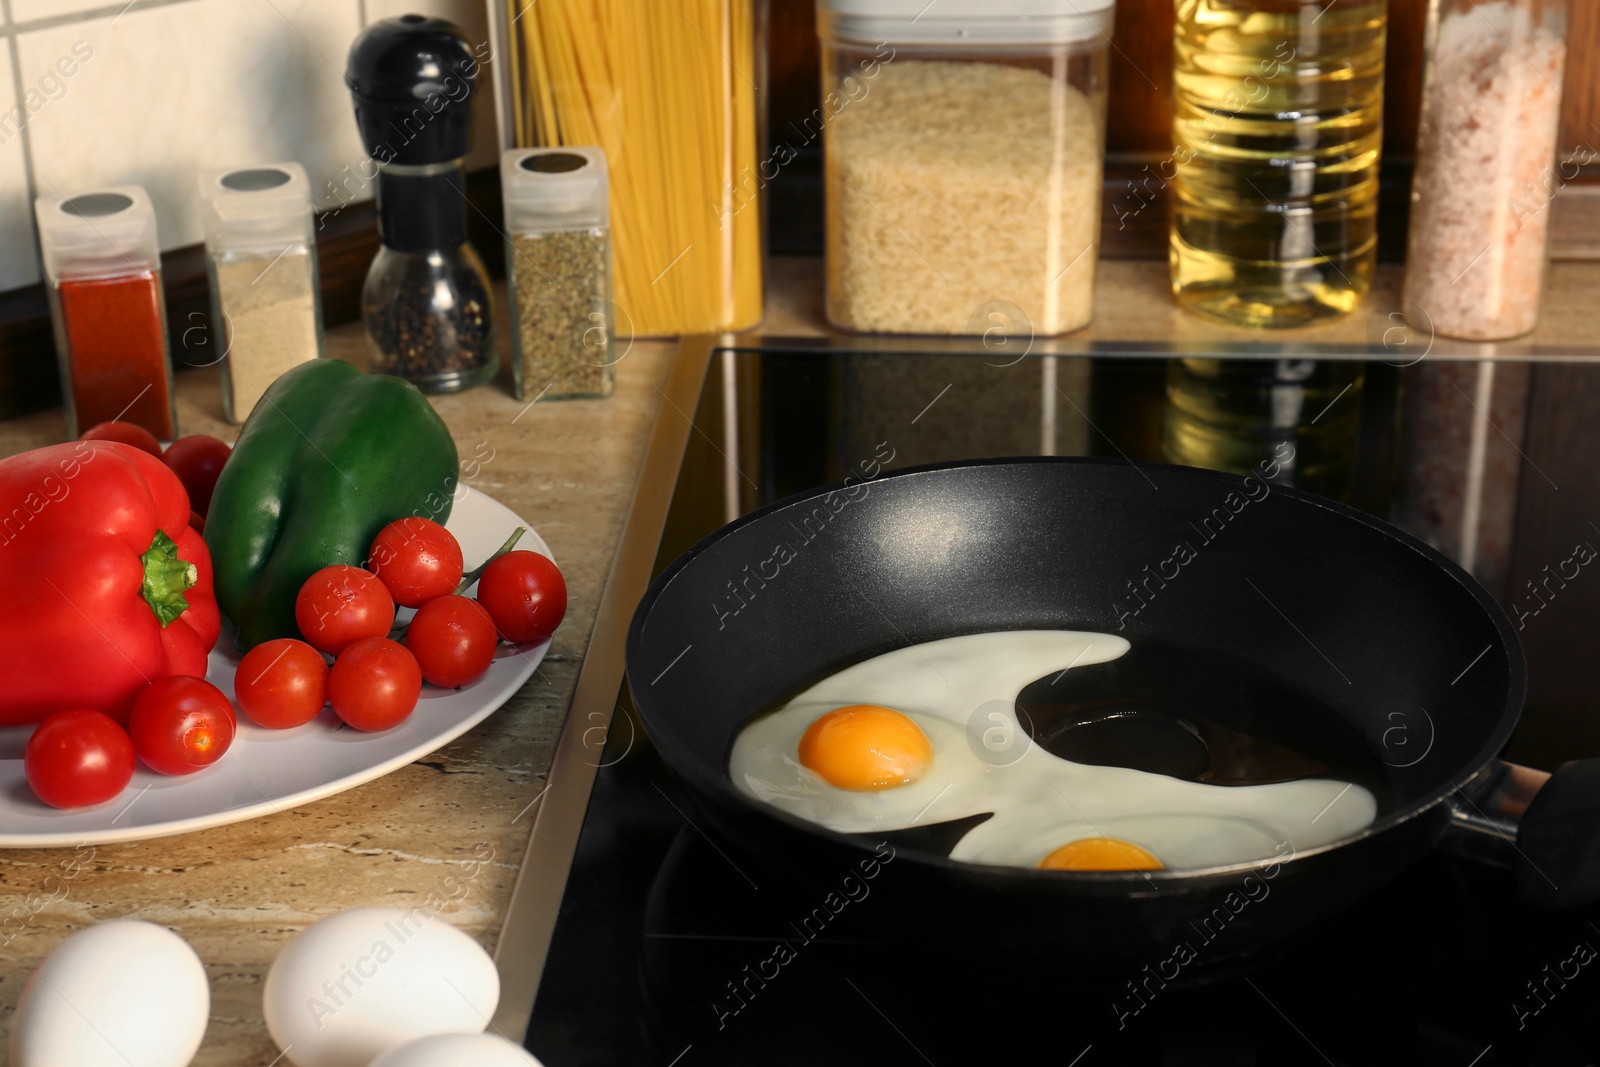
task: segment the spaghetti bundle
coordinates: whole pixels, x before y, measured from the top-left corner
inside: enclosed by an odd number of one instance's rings
[[[752,0],[507,0],[520,84],[516,102],[519,143],[542,146],[602,146],[609,162],[618,334],[652,336],[740,329],[759,322],[762,308],[761,223],[756,184],[756,76]]]

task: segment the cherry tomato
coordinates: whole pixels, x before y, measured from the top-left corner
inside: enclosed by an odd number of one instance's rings
[[[438,523],[413,515],[390,523],[375,537],[369,556],[369,567],[384,584],[398,604],[408,607],[419,607],[436,598],[452,594],[461,580],[464,569],[463,554],[457,539]]]
[[[40,723],[26,745],[24,760],[26,777],[35,794],[45,803],[59,809],[101,804],[117,796],[129,784],[135,768],[135,750],[127,734],[117,722],[99,711],[84,709],[55,712]]]
[[[561,623],[566,610],[567,592],[563,576],[551,559],[533,551],[512,551],[491,561],[480,578],[477,599],[487,610],[501,636],[514,643],[537,642],[551,635]]]
[[[117,442],[140,449],[159,458],[163,458],[161,446],[156,437],[148,430],[135,424],[119,421],[101,422],[80,434],[80,440]]]
[[[430,601],[417,611],[406,632],[404,644],[417,660],[424,680],[447,689],[461,687],[481,677],[490,667],[498,642],[496,627],[488,612],[477,602],[464,596],[450,595]]]
[[[240,662],[235,675],[235,696],[240,710],[256,725],[273,729],[285,729],[299,726],[313,719],[327,702],[329,668],[322,655],[307,643],[292,639],[277,639],[262,643],[249,651]]]
[[[188,492],[191,508],[202,516],[206,516],[218,477],[232,452],[226,443],[216,438],[204,435],[191,435],[174,440],[162,457],[169,468],[173,470]]]
[[[155,679],[135,699],[129,718],[128,732],[137,755],[151,769],[166,775],[183,775],[197,772],[217,762],[230,748],[238,728],[234,711],[226,696],[216,686],[198,677],[175,675]]]
[[[360,568],[346,565],[324,567],[308,578],[297,595],[295,610],[296,621],[304,639],[318,650],[335,656],[357,639],[385,636],[394,624],[395,606],[388,590],[375,576]]]
[[[335,711],[346,724],[362,731],[382,731],[397,725],[410,716],[419,698],[422,678],[417,661],[403,645],[386,638],[374,637],[355,641],[338,655],[329,676],[329,695]]]

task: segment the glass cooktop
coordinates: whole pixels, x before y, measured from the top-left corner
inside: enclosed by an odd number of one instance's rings
[[[1068,957],[1052,963],[954,956],[936,928],[910,933],[885,920],[896,909],[894,867],[846,899],[829,882],[777,871],[704,832],[692,803],[674,786],[633,714],[625,687],[604,746],[525,1041],[547,1067],[643,1064],[937,1064],[1031,1060],[1075,1067],[1103,1064],[1583,1064],[1600,1062],[1600,909],[1543,913],[1517,904],[1509,874],[1431,855],[1371,900],[1253,958],[1203,944],[1195,966],[1157,957],[1114,973],[1082,973]],[[1600,539],[1600,363],[1458,360],[1214,359],[1180,352],[1149,358],[1013,355],[1001,340],[962,354],[848,350],[834,343],[765,339],[711,352],[654,570],[737,514],[824,483],[929,462],[1007,455],[1093,455],[1247,470],[1350,502],[1442,548],[1479,577],[1520,625],[1532,677],[1529,707],[1508,757],[1543,768],[1600,752],[1600,717],[1585,714],[1600,683],[1600,660],[1583,652],[1600,622],[1600,578],[1586,577]],[[795,924],[826,899],[840,902],[823,929]]]

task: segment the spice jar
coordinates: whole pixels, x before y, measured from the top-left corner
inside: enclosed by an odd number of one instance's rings
[[[304,169],[294,162],[253,167],[210,169],[199,174],[202,222],[205,232],[213,327],[222,334],[222,402],[229,421],[243,423],[269,385],[291,367],[322,355],[321,312],[309,185]]]
[[[363,319],[373,352],[370,370],[405,377],[427,393],[455,392],[493,378],[499,363],[492,346],[490,286],[484,266],[466,236],[465,164],[471,140],[471,102],[479,64],[463,31],[448,21],[413,14],[374,22],[353,42],[345,79],[353,94],[357,125],[377,170],[377,204],[382,245],[367,274],[362,296]]]
[[[35,208],[70,437],[98,423],[118,419],[138,424],[163,441],[177,437],[171,366],[167,344],[159,249],[154,208],[144,188],[129,185],[61,197],[39,197]]]
[[[1555,170],[1566,48],[1567,0],[1431,0],[1417,162],[1413,183],[1403,309],[1414,328],[1468,341],[1506,340],[1532,331],[1537,321],[1546,257],[1550,204],[1561,182]]]
[[[513,377],[517,398],[534,391],[547,398],[602,397],[615,392],[614,330],[611,320],[611,261],[607,171],[605,153],[598,147],[552,149],[513,149],[503,154],[501,166],[506,232],[506,264],[512,301]]]
[[[948,334],[989,333],[1056,334],[1081,327],[1091,319],[1100,217],[1108,48],[1115,0],[955,0],[931,6],[926,0],[819,0],[817,14],[823,49],[822,107],[818,116],[825,143],[827,314],[834,325],[864,331]]]

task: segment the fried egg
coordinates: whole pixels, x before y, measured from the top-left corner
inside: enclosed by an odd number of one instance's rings
[[[1079,764],[1064,760],[1033,743],[1015,715],[1016,698],[1024,687],[1050,674],[1116,659],[1131,646],[1115,635],[1068,631],[1003,631],[948,638],[895,650],[844,669],[745,725],[733,743],[728,771],[737,788],[756,800],[841,833],[880,832],[992,813],[957,842],[950,858],[982,864],[1076,870],[1196,869],[1285,856],[1357,833],[1376,818],[1376,798],[1359,784],[1321,778],[1254,786],[1214,786],[1126,768]]]

